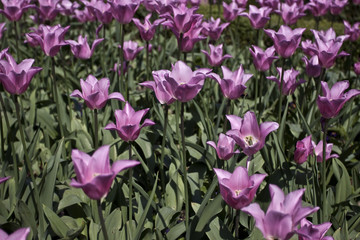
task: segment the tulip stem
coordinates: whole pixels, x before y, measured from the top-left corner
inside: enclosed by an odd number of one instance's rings
[[[185,201],[185,221],[186,231],[188,231],[189,221],[189,204],[188,187],[187,178],[186,159],[186,152],[185,143],[184,124],[184,110],[185,104],[183,101],[181,104],[181,135],[182,139],[183,163],[183,169],[184,181]]]
[[[4,137],[3,126],[2,117],[1,110],[0,113],[0,127],[1,143],[1,158],[2,160],[6,159],[4,157],[4,148],[5,150]]]
[[[19,42],[18,44],[19,40],[19,37],[17,27],[17,21],[14,21],[14,31],[16,42],[16,47],[17,61],[21,60],[20,59]]]
[[[182,53],[181,49],[183,36],[183,33],[180,33],[179,39],[178,42],[178,60],[181,60],[181,51]]]
[[[283,78],[285,70],[284,69],[285,62],[285,58],[283,58],[281,59],[282,63],[282,69],[280,79],[280,97],[279,101],[278,118],[278,123],[281,123],[282,104],[283,96],[282,91],[284,82],[283,84]]]
[[[254,105],[254,111],[256,115],[257,113],[257,109],[258,95],[259,97],[258,90],[259,80],[255,79],[255,99],[254,103],[255,107]]]
[[[147,81],[151,80],[149,78],[149,41],[146,41],[146,81]]]
[[[53,86],[53,90],[54,100],[56,104],[58,118],[58,122],[60,130],[61,137],[64,137],[64,131],[63,129],[61,115],[59,102],[58,95],[57,84],[56,80],[55,65],[55,61],[54,56],[52,59],[51,57],[52,63],[52,68]]]
[[[240,214],[240,210],[236,210],[235,225],[235,239],[239,239],[239,222]]]
[[[120,24],[120,47],[121,45],[120,54],[120,62],[118,66],[118,71],[120,68],[120,76],[119,87],[119,91],[120,93],[123,88],[122,87],[124,71],[123,72],[124,66],[124,56],[123,52],[124,42],[124,28],[123,24]],[[128,100],[127,98],[126,100]]]
[[[227,130],[227,121],[228,123],[226,116],[227,114],[228,116],[231,106],[231,101],[230,99],[226,99],[227,103],[225,113],[224,119],[223,132],[225,133]]]
[[[20,106],[19,104],[17,95],[14,95],[14,101],[16,109],[16,113],[21,140],[25,157],[25,162],[29,172],[33,186],[34,191],[33,193],[35,200],[34,206],[35,205],[37,206],[39,222],[39,232],[38,230],[39,235],[39,239],[43,239],[44,227],[44,218],[42,204],[40,201],[40,196],[37,184],[34,175],[31,162],[28,153],[25,140],[25,136],[23,127],[21,122],[20,111]]]
[[[322,187],[322,199],[323,203],[322,208],[322,221],[320,222],[324,222],[327,221],[326,216],[327,205],[326,190],[326,145],[327,125],[327,121],[328,120],[324,119],[323,132],[323,147],[322,158],[321,169]]]
[[[133,171],[131,167],[129,170],[129,209],[130,233],[131,235],[133,232],[133,227],[132,229],[133,223],[132,221],[133,219],[132,215],[133,209],[132,197],[133,193]],[[131,160],[132,156],[132,146],[131,142],[128,142],[129,152],[129,160]]]
[[[260,75],[260,85],[259,100],[259,119],[260,121],[263,109],[261,105],[262,103],[261,99],[263,92],[263,77],[265,76],[263,72],[261,72]]]
[[[94,136],[95,144],[94,142],[95,148],[96,150],[99,146],[98,135],[98,110],[96,109],[94,109]]]
[[[102,211],[101,202],[100,198],[99,200],[98,198],[97,203],[98,214],[99,216],[100,222],[103,234],[105,240],[109,240],[108,234],[106,229],[105,222]]]
[[[160,162],[160,163],[161,181],[163,194],[165,194],[165,180],[164,165],[165,147],[166,142],[166,138],[168,121],[168,111],[169,107],[166,103],[164,111],[164,122],[163,131],[162,146]]]

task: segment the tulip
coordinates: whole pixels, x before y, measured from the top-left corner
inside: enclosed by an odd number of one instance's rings
[[[31,81],[35,74],[36,74],[43,69],[39,67],[31,67],[35,60],[33,59],[27,59],[23,60],[20,64],[17,64],[12,56],[8,53],[4,53],[6,60],[0,60],[0,80],[3,86],[10,94],[14,94],[19,95],[26,91]]]
[[[323,96],[318,96],[317,100],[317,104],[319,108],[321,114],[324,118],[328,119],[337,116],[344,104],[351,99],[351,98],[360,94],[360,90],[356,90],[354,89],[350,90],[346,93],[343,92],[349,87],[349,81],[342,81],[336,82],[330,90],[327,83],[322,81],[321,84],[322,88]]]
[[[313,16],[314,15],[316,17],[322,16],[327,14],[328,9],[329,11],[330,3],[332,1],[328,0],[310,0],[310,2],[306,5],[306,9],[310,10]]]
[[[197,23],[192,26],[187,32],[183,34],[183,38],[177,38],[179,47],[180,45],[180,50],[183,52],[191,52],[196,42],[206,39],[206,37],[200,34],[203,28],[202,28],[201,24],[201,20],[199,19]]]
[[[311,139],[311,135],[310,135],[299,141],[297,141],[296,145],[296,149],[294,153],[294,159],[297,164],[301,164],[307,161],[308,156],[312,154],[313,152],[313,147]]]
[[[108,99],[117,99],[125,103],[124,97],[120,93],[116,92],[108,94],[108,89],[110,86],[110,80],[107,78],[103,78],[98,81],[93,75],[89,75],[85,81],[81,78],[80,83],[82,89],[82,93],[78,90],[73,91],[69,96],[74,97],[83,98],[87,106],[91,109],[100,109],[104,107]]]
[[[237,5],[239,8],[246,8],[247,2],[249,0],[234,0],[234,1]]]
[[[281,11],[280,9],[276,11],[274,11],[280,15],[281,15],[282,19],[286,25],[291,25],[296,24],[297,20],[302,17],[307,15],[304,12],[305,9],[297,4],[295,3],[289,5],[286,3],[282,3],[281,6]]]
[[[81,59],[90,59],[90,58],[92,55],[96,46],[101,43],[104,39],[103,38],[99,39],[95,39],[92,45],[91,50],[87,41],[87,36],[85,36],[85,38],[80,35],[78,37],[78,42],[77,42],[73,40],[66,40],[65,42],[69,44],[72,52],[75,57]]]
[[[59,3],[58,7],[61,14],[67,16],[71,16],[75,13],[74,11],[80,7],[80,4],[76,2],[73,2],[69,0],[63,0]]]
[[[317,162],[323,162],[323,142],[322,140],[316,145],[313,141],[312,143],[314,150],[315,155],[317,158]],[[326,155],[325,159],[327,160],[331,158],[337,158],[340,156],[336,154],[331,154],[332,149],[333,145],[332,143],[328,143],[330,144],[326,144]]]
[[[260,5],[262,7],[266,6],[271,8],[273,12],[274,11],[275,11],[280,8],[280,0],[257,0],[257,1]]]
[[[121,139],[127,142],[131,141],[135,141],[138,137],[142,128],[148,126],[154,125],[155,123],[149,119],[145,119],[142,125],[140,127],[140,122],[141,120],[149,110],[149,108],[143,110],[135,111],[127,101],[123,110],[115,110],[116,126],[114,123],[110,123],[103,129],[110,130],[116,130],[118,134]]]
[[[56,17],[59,12],[59,10],[57,6],[60,1],[61,0],[38,0],[40,6],[35,8],[41,17],[42,20],[47,20],[51,21]]]
[[[212,17],[211,16],[210,20],[202,22],[202,28],[203,26],[202,32],[205,36],[209,36],[210,38],[211,39],[215,41],[219,39],[223,31],[230,23],[226,23],[220,24],[221,21],[220,18],[217,18],[216,20]]]
[[[356,62],[354,65],[354,70],[355,74],[359,76],[360,74],[360,62]]]
[[[301,40],[302,34],[306,29],[307,28],[298,28],[293,30],[289,27],[285,25],[282,25],[278,31],[278,32],[273,31],[275,30],[268,29],[264,30],[267,35],[274,41],[274,45],[277,53],[281,56],[285,58],[287,58],[291,56],[299,45]]]
[[[360,0],[353,0],[352,3],[356,5],[360,5]]]
[[[305,82],[306,81],[302,79],[299,81],[297,81],[296,78],[299,74],[299,71],[297,71],[292,68],[290,70],[286,70],[282,79],[283,79],[282,89],[280,89],[281,87],[281,82],[282,68],[277,68],[277,70],[279,74],[279,78],[277,78],[274,76],[267,77],[267,79],[276,82],[283,95],[289,95],[293,93],[296,89],[297,86]]]
[[[310,60],[305,56],[301,59],[305,62],[306,66],[306,72],[308,76],[313,77],[319,77],[321,73],[321,66],[319,62],[318,56],[316,55],[312,57],[311,58]]]
[[[260,29],[263,28],[270,19],[270,17],[269,16],[272,10],[272,9],[268,7],[263,7],[259,8],[255,7],[257,6],[251,5],[249,7],[249,13],[241,13],[238,15],[243,16],[244,16],[248,18],[252,27],[256,29]]]
[[[234,115],[226,115],[227,119],[229,120],[231,125],[231,129],[226,134],[234,139],[236,142],[247,156],[253,155],[261,149],[262,149],[265,143],[266,136],[271,132],[279,128],[279,124],[275,122],[264,122],[259,126],[254,112],[249,111],[245,113],[244,118],[239,117]]]
[[[136,56],[140,51],[144,49],[144,47],[138,47],[138,43],[130,40],[124,42],[124,50],[123,48],[124,57],[126,61],[130,61],[134,60]],[[121,45],[118,45],[119,48],[121,48]]]
[[[223,44],[221,44],[217,46],[215,46],[211,44],[209,44],[210,51],[210,55],[207,51],[203,50],[200,51],[205,54],[207,58],[209,65],[213,67],[217,67],[221,65],[224,60],[232,57],[231,55],[227,54],[226,53],[223,57]]]
[[[207,141],[207,144],[213,147],[216,151],[219,158],[223,160],[228,160],[235,154],[241,153],[237,149],[234,153],[235,141],[230,137],[229,137],[222,133],[220,133],[219,138],[217,145],[212,141]]]
[[[312,57],[317,54],[317,47],[315,43],[314,43],[310,40],[306,40],[301,42],[301,48],[304,54],[308,56]]]
[[[82,2],[84,3],[86,7],[93,16],[99,21],[104,24],[108,24],[112,21],[113,17],[111,10],[111,5],[102,1],[97,1],[97,0],[89,2],[83,0]]]
[[[314,225],[309,221],[304,218],[305,219],[302,219],[300,223],[300,227],[301,228],[296,231],[297,232],[299,236],[299,240],[333,240],[333,237],[329,236],[325,236],[326,233],[331,226],[332,225],[330,222],[326,222],[318,225]]]
[[[234,21],[236,17],[240,15],[240,13],[244,11],[246,9],[244,8],[239,8],[237,4],[233,1],[231,3],[227,4],[225,2],[221,3],[223,4],[223,15],[225,20],[229,22]]]
[[[113,0],[109,1],[109,2],[111,6],[111,11],[114,18],[121,24],[126,24],[130,23],[134,15],[140,4],[140,0]]]
[[[149,14],[145,17],[144,24],[141,23],[140,20],[135,18],[133,19],[132,20],[137,27],[140,33],[141,38],[145,41],[149,41],[154,37],[155,33],[156,27],[166,19],[158,19],[153,22],[153,24],[150,23],[151,14]]]
[[[143,0],[142,3],[142,4],[146,9],[147,11],[152,12],[157,11],[158,9],[158,5],[157,0]]]
[[[210,74],[210,77],[217,81],[221,88],[223,95],[227,98],[232,99],[236,99],[241,97],[241,96],[244,92],[246,88],[245,83],[254,75],[250,74],[245,74],[242,66],[241,64],[240,68],[233,72],[226,67],[222,65],[223,78],[220,78],[220,76],[214,73]]]
[[[41,46],[42,49],[47,56],[53,57],[59,52],[61,47],[68,44],[64,41],[64,36],[70,27],[71,26],[68,26],[64,28],[59,25],[53,26],[40,25],[38,31],[29,33],[26,34],[27,38]]]
[[[306,189],[302,189],[291,192],[286,196],[280,188],[270,183],[269,188],[271,198],[271,202],[266,213],[262,211],[258,203],[253,203],[246,207],[242,208],[242,211],[254,217],[256,222],[255,226],[261,231],[266,240],[277,239],[286,240],[292,237],[297,229],[298,224],[307,216],[315,212],[320,208],[316,207],[315,208],[309,207],[302,207],[302,196]]]
[[[137,165],[141,163],[133,160],[120,160],[114,162],[110,169],[110,163],[109,156],[110,146],[106,145],[97,149],[91,157],[89,155],[76,149],[72,151],[71,157],[74,164],[74,168],[77,178],[77,180],[72,179],[70,186],[77,188],[82,188],[85,193],[88,197],[92,199],[99,200],[107,195],[114,179],[119,172]]]
[[[10,178],[10,176],[8,177],[0,178],[0,184],[6,181]],[[0,234],[0,236],[1,236],[1,235]]]
[[[360,32],[359,25],[360,27],[360,22],[356,22],[353,26],[349,25],[351,24],[345,20],[344,21],[344,33],[345,35],[349,35],[349,40],[354,42],[358,40],[360,36]]]
[[[2,14],[11,21],[19,21],[25,11],[30,8],[34,8],[36,6],[28,3],[30,2],[27,0],[1,0],[3,4],[3,8],[5,9],[0,9],[0,13]]]
[[[0,229],[0,239],[3,240],[26,240],[28,235],[30,232],[30,227],[26,228],[21,228],[16,231],[13,233],[9,235],[7,233]]]
[[[265,51],[263,50],[259,47],[253,45],[253,51],[250,47],[249,49],[251,54],[253,58],[253,62],[255,66],[256,69],[260,71],[265,71],[269,70],[273,61],[273,60],[278,59],[278,57],[273,55],[275,55],[275,50],[274,46],[272,46],[266,49]]]
[[[2,39],[4,31],[8,29],[5,27],[6,25],[5,21],[4,23],[0,23],[0,39]]]
[[[258,188],[263,181],[267,174],[255,174],[251,176],[248,175],[248,171],[243,166],[238,166],[232,174],[224,170],[220,169],[214,168],[214,170],[218,178],[220,188],[220,192],[225,202],[230,206],[235,209],[239,210],[249,205],[252,201],[255,195]]]
[[[79,10],[77,9],[74,11],[75,17],[78,21],[82,23],[91,22],[96,20],[95,16],[90,13],[88,8],[83,9],[85,10]]]
[[[332,0],[330,3],[330,8],[329,6],[331,14],[335,15],[339,15],[343,9],[348,3],[348,0]]]

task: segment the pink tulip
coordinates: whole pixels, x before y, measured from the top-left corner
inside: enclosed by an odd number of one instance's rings
[[[312,154],[313,152],[313,148],[314,148],[312,144],[311,135],[308,136],[301,140],[297,141],[296,145],[296,149],[294,153],[294,159],[297,164],[301,164],[307,161],[308,156]]]
[[[210,55],[207,51],[203,50],[200,51],[205,54],[207,58],[209,65],[213,67],[217,67],[221,65],[224,60],[232,57],[231,55],[227,54],[226,53],[223,57],[223,44],[221,44],[217,46],[215,46],[211,44],[209,44],[210,51]]]
[[[314,150],[315,155],[317,158],[317,162],[322,162],[323,160],[323,142],[322,140],[316,145],[313,141],[312,143]],[[331,154],[332,149],[333,145],[332,143],[328,143],[330,144],[326,144],[326,161],[332,158],[337,158],[340,156],[336,154]]]
[[[110,86],[110,80],[107,78],[103,78],[98,81],[93,75],[89,75],[85,81],[81,78],[80,83],[82,89],[82,93],[78,90],[74,90],[69,96],[74,97],[83,98],[87,106],[91,109],[100,109],[104,107],[108,99],[116,99],[125,102],[124,97],[120,93],[116,92],[108,94],[108,89]]]
[[[317,17],[326,15],[330,7],[330,0],[310,0],[310,2],[306,4],[306,9],[310,10],[313,16]]]
[[[326,232],[328,231],[332,224],[329,222],[327,222],[317,225],[312,224],[312,223],[304,218],[305,219],[302,219],[300,223],[300,227],[301,228],[296,231],[297,232],[299,236],[299,240],[333,240],[333,237],[329,236],[325,236]]]
[[[253,51],[250,47],[249,49],[251,54],[253,58],[253,62],[255,66],[256,69],[260,71],[265,71],[269,70],[273,61],[279,57],[275,56],[275,50],[274,46],[272,46],[266,49],[265,51],[263,50],[259,47],[253,45]]]
[[[233,208],[238,210],[242,209],[250,204],[254,198],[256,192],[260,185],[263,181],[267,174],[255,174],[251,176],[248,175],[248,171],[244,167],[238,166],[232,174],[224,170],[220,169],[214,168],[216,174],[219,182],[220,190],[222,197],[227,204]]]
[[[210,20],[202,22],[202,28],[203,26],[202,32],[205,36],[209,36],[210,38],[211,39],[215,41],[219,39],[223,30],[231,23],[226,23],[220,24],[221,21],[220,18],[217,18],[216,20],[212,17],[211,16]]]
[[[116,130],[119,136],[122,140],[127,142],[130,141],[135,141],[138,137],[142,128],[148,126],[154,125],[155,123],[149,119],[145,119],[142,125],[140,125],[141,120],[146,114],[149,110],[149,108],[143,110],[135,111],[127,101],[123,110],[115,110],[116,124],[110,123],[103,129],[110,130]]]
[[[136,56],[140,51],[144,49],[144,47],[138,47],[138,43],[130,40],[124,42],[124,48],[123,50],[124,54],[124,58],[126,61],[130,61],[134,60]],[[121,45],[118,45],[119,48],[121,48]]]
[[[235,141],[230,137],[229,137],[222,133],[220,133],[219,138],[217,145],[212,141],[207,141],[207,144],[213,147],[216,150],[218,158],[224,160],[228,160],[235,154],[237,154],[241,152],[238,150],[234,151],[235,143]]]
[[[73,2],[69,0],[63,0],[58,4],[58,8],[61,14],[67,16],[72,16],[74,14],[75,10],[79,8],[80,6],[80,4],[76,2]]]
[[[263,28],[270,19],[270,17],[269,17],[272,10],[272,9],[268,7],[263,7],[259,8],[255,7],[257,6],[251,5],[249,7],[249,13],[241,13],[238,15],[243,16],[244,16],[248,18],[252,27],[256,29],[260,29]]]
[[[285,95],[289,95],[293,93],[296,89],[297,86],[305,82],[306,81],[302,79],[298,81],[297,82],[296,78],[299,74],[300,73],[292,68],[290,70],[286,70],[283,77],[283,85],[281,91],[282,94]],[[283,73],[282,68],[277,68],[278,74],[279,72],[279,76],[277,79],[274,75],[266,78],[270,80],[276,82],[280,90],[281,85],[280,78],[281,80],[282,71]]]
[[[57,15],[59,13],[59,9],[57,8],[57,4],[61,1],[59,0],[38,0],[39,5],[40,6],[35,8],[41,17],[42,21],[47,20],[52,21]]]
[[[12,177],[9,176],[7,177],[0,178],[0,184],[6,181],[10,178]],[[1,233],[0,235],[1,237]]]
[[[108,24],[113,20],[113,16],[111,10],[111,5],[102,1],[92,0],[90,2],[83,0],[82,1],[86,7],[93,16],[100,22],[104,24]]]
[[[137,27],[140,33],[141,38],[145,41],[149,41],[154,37],[156,29],[157,26],[165,20],[166,19],[158,19],[153,22],[153,24],[150,22],[151,14],[149,14],[145,17],[144,24],[141,23],[139,19],[133,18],[132,20]]]
[[[4,9],[0,9],[0,13],[2,14],[11,21],[19,21],[25,11],[30,8],[34,8],[36,6],[28,3],[30,2],[27,0],[1,0]]]
[[[356,62],[354,65],[354,70],[355,74],[359,76],[360,74],[360,62]]]
[[[319,77],[322,69],[317,55],[314,55],[310,60],[305,56],[301,59],[305,62],[306,66],[306,69],[305,69],[308,76],[313,77]]]
[[[6,25],[5,21],[4,23],[0,23],[0,39],[2,39],[4,31],[8,29],[5,27]]]
[[[64,41],[70,45],[71,49],[72,52],[75,57],[81,59],[90,59],[90,58],[92,55],[96,46],[101,43],[104,39],[103,38],[99,39],[95,39],[92,45],[91,50],[87,41],[87,36],[85,36],[85,38],[80,35],[78,37],[78,42],[71,40]]]
[[[354,42],[358,40],[360,36],[360,30],[359,25],[360,27],[360,22],[355,22],[353,26],[349,25],[351,24],[345,20],[344,21],[344,33],[345,35],[349,35],[349,40]]]
[[[244,11],[246,9],[244,8],[239,8],[237,4],[233,1],[231,3],[227,4],[225,2],[221,3],[223,4],[223,15],[225,20],[229,22],[234,21],[236,17],[240,15],[240,13]]]
[[[239,8],[246,8],[247,2],[249,0],[233,0],[237,5]]]
[[[26,240],[28,235],[30,232],[30,227],[26,228],[21,228],[16,231],[13,233],[9,235],[7,233],[0,229],[0,239],[3,240]]]
[[[82,23],[91,22],[96,20],[95,16],[92,15],[89,11],[87,7],[83,10],[79,10],[77,9],[74,11],[75,17],[78,21]]]
[[[279,128],[279,124],[275,122],[264,122],[259,126],[254,112],[249,111],[245,113],[244,118],[239,117],[234,115],[226,115],[227,119],[229,120],[231,125],[231,129],[226,134],[234,139],[246,155],[250,156],[253,155],[261,149],[262,149],[265,143],[266,136],[271,132]]]
[[[301,42],[301,48],[304,54],[308,56],[312,57],[317,54],[317,45],[310,40],[306,40]]]
[[[349,81],[340,81],[335,83],[330,90],[327,83],[322,81],[321,84],[322,88],[323,96],[318,96],[317,100],[317,104],[319,108],[321,114],[324,118],[328,119],[337,116],[344,104],[351,99],[351,98],[360,94],[360,90],[356,90],[354,89],[350,90],[346,93],[343,92],[349,87]]]
[[[206,39],[206,37],[202,35],[201,34],[202,29],[203,29],[201,25],[201,19],[199,19],[198,22],[193,24],[191,28],[187,32],[183,34],[183,38],[182,39],[178,38],[178,45],[180,45],[180,50],[183,52],[190,52],[193,50],[195,43],[196,43],[202,40]]]
[[[113,0],[109,1],[109,2],[111,6],[111,11],[114,18],[121,24],[126,24],[130,23],[134,15],[140,4],[140,0]]]
[[[259,6],[264,7],[266,6],[271,8],[273,12],[279,9],[280,7],[280,0],[257,0],[257,2],[261,5]]]
[[[331,0],[330,5],[330,10],[331,14],[335,15],[339,15],[343,9],[348,3],[348,0]]]
[[[296,24],[297,20],[302,17],[307,15],[304,12],[305,8],[298,5],[299,4],[294,3],[291,5],[286,4],[288,3],[282,3],[281,5],[281,9],[274,11],[280,15],[281,15],[282,19],[286,25],[291,25]]]
[[[107,195],[114,179],[119,172],[137,165],[141,163],[133,160],[121,160],[115,161],[111,168],[109,157],[110,146],[105,145],[97,149],[91,157],[89,155],[76,149],[72,151],[71,157],[74,164],[74,169],[78,180],[72,179],[70,186],[77,188],[82,188],[85,193],[88,197],[92,199],[99,200]]]

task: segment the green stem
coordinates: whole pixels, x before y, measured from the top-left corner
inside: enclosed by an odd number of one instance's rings
[[[261,105],[262,103],[261,99],[263,92],[263,79],[265,75],[264,76],[264,72],[261,72],[260,75],[260,85],[259,100],[259,118],[258,116],[259,120],[260,120],[262,113],[263,109]]]
[[[256,115],[257,113],[257,104],[259,93],[258,95],[258,90],[259,80],[257,79],[255,79],[255,102],[254,111]]]
[[[133,216],[133,205],[132,201],[133,189],[133,170],[131,167],[129,170],[129,214],[130,230],[130,234],[134,233],[133,232],[132,224]],[[131,142],[128,142],[129,148],[129,161],[132,157],[132,146]]]
[[[109,240],[108,234],[106,229],[105,222],[102,211],[101,202],[101,200],[97,200],[97,205],[98,213],[99,217],[102,230],[103,234],[105,240]]]
[[[182,165],[183,169],[184,181],[185,201],[185,223],[186,231],[188,231],[189,221],[189,205],[188,186],[187,176],[186,159],[186,152],[185,143],[184,124],[184,113],[185,103],[182,102],[181,105],[181,131],[182,143],[183,161]]]
[[[278,118],[278,123],[281,123],[282,104],[283,96],[282,91],[284,82],[283,84],[283,78],[285,70],[284,68],[285,62],[285,58],[281,58],[282,64],[282,72],[280,78],[280,97],[279,101]]]
[[[19,45],[19,36],[17,28],[17,21],[14,21],[14,28],[16,43],[16,50],[17,60],[18,62],[21,58],[20,56]]]
[[[227,130],[227,125],[228,119],[227,121],[226,115],[228,115],[230,110],[231,105],[231,101],[230,99],[226,99],[227,103],[224,117],[224,121],[223,132],[225,133]]]
[[[120,68],[120,76],[119,87],[119,91],[120,93],[123,89],[122,86],[123,82],[123,78],[124,72],[123,70],[125,66],[123,66],[124,64],[124,56],[123,52],[124,44],[124,28],[123,24],[120,24],[120,47],[121,45],[120,54],[120,62],[118,66],[118,71]],[[128,100],[127,98],[126,100]]]
[[[3,162],[5,158],[4,157],[4,152],[5,146],[4,142],[5,138],[4,140],[3,124],[1,110],[0,113],[0,127],[1,143],[1,157]]]
[[[180,33],[178,44],[178,60],[182,59],[181,58],[181,51],[182,53],[181,49],[183,36],[183,33]]]
[[[54,56],[52,59],[51,57],[52,63],[52,67],[53,85],[53,90],[54,100],[56,104],[58,118],[58,122],[60,130],[61,137],[63,138],[64,136],[64,132],[62,124],[63,122],[61,118],[60,106],[59,103],[58,94],[56,78],[55,67],[55,61]]]
[[[94,109],[94,142],[95,148],[96,150],[99,146],[98,135],[98,110],[96,109]]]
[[[326,118],[324,123],[323,138],[323,148],[321,169],[322,187],[322,199],[323,203],[322,210],[322,222],[326,222],[327,220],[326,212],[327,208],[326,188],[326,144],[327,126],[327,122]]]
[[[28,153],[25,140],[24,130],[21,121],[20,112],[20,108],[17,95],[14,95],[14,101],[16,109],[16,113],[20,134],[21,140],[25,157],[25,162],[29,172],[31,179],[33,183],[34,193],[34,197],[36,202],[35,205],[37,206],[39,222],[39,229],[38,234],[39,232],[40,239],[43,239],[42,236],[44,232],[44,218],[42,204],[40,201],[40,196],[37,184],[34,175],[31,162]]]
[[[240,210],[236,210],[235,226],[235,239],[239,239],[239,222],[240,214]]]
[[[148,52],[149,46],[149,41],[146,41],[146,81],[147,81],[151,80],[149,78],[149,71],[150,73],[149,68],[149,50]]]
[[[165,147],[166,142],[166,138],[168,121],[168,112],[169,106],[167,105],[165,105],[164,114],[164,122],[163,131],[162,146],[160,162],[160,163],[161,181],[163,194],[165,194],[165,180],[164,165]]]

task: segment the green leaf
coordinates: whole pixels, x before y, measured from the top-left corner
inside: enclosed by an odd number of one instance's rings
[[[208,236],[210,240],[217,240],[221,239],[232,240],[236,240],[228,229],[226,225],[217,217],[214,220],[213,219],[209,225],[210,230],[206,232],[207,237]]]
[[[49,208],[45,205],[43,203],[43,208],[45,215],[50,223],[50,225],[52,229],[56,235],[63,238],[67,236],[67,232],[71,229],[62,221],[62,219],[57,215]]]
[[[161,231],[167,227],[169,226],[170,222],[173,217],[177,212],[171,208],[169,207],[164,207],[160,209],[159,210],[155,219],[155,228]]]

